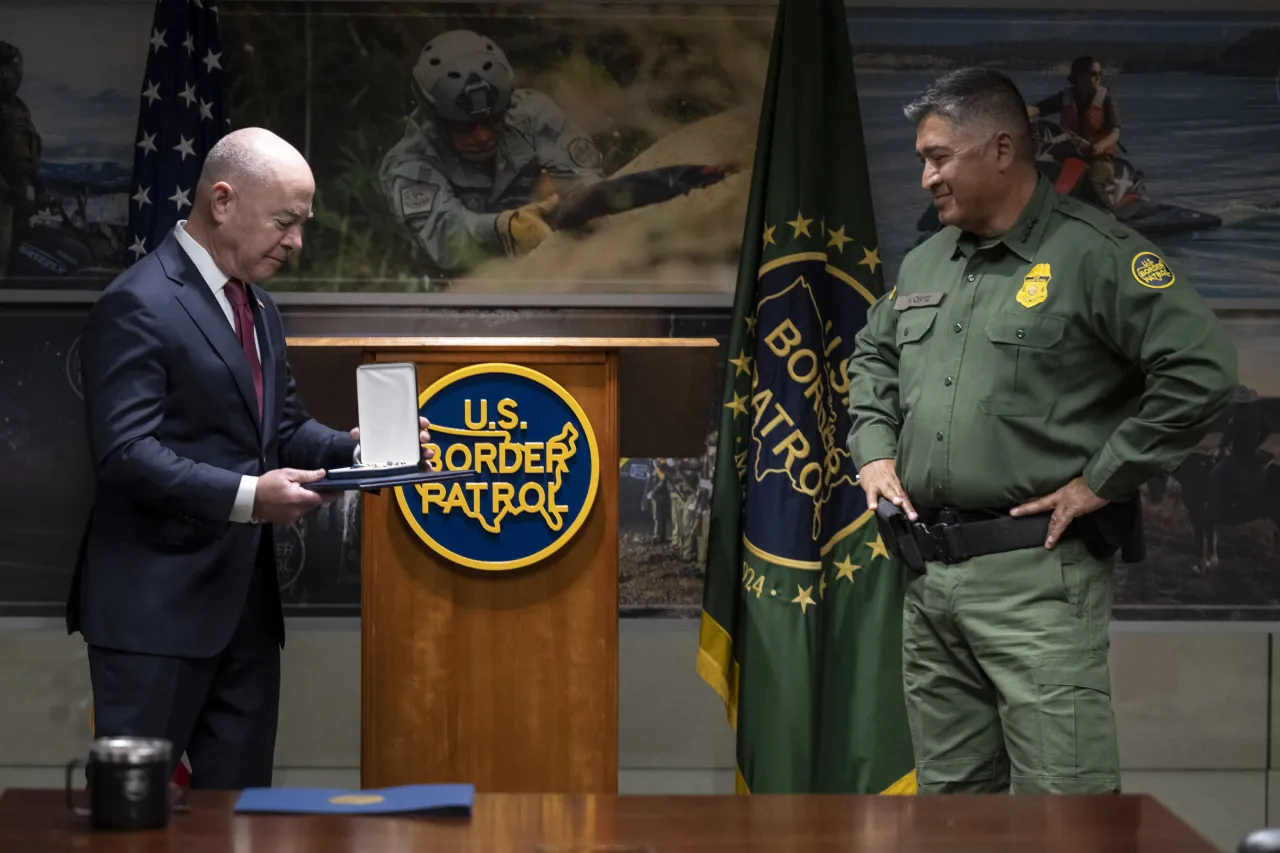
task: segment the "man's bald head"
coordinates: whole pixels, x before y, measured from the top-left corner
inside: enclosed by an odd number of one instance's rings
[[[305,172],[309,177],[310,169],[301,153],[291,144],[276,134],[263,128],[251,127],[235,130],[225,135],[207,152],[197,187],[197,197],[207,197],[217,182],[225,182],[237,191],[244,191],[255,185],[261,185],[280,172]]]
[[[209,150],[204,162],[187,231],[209,250],[221,269],[228,275],[250,282],[268,278],[301,247],[303,223],[310,218],[315,182],[305,158],[292,144],[264,128],[244,128],[226,134]]]

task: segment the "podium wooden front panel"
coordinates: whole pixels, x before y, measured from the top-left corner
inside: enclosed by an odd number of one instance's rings
[[[469,364],[497,361],[527,365],[559,383],[580,405],[598,438],[600,484],[587,521],[568,544],[543,562],[521,570],[488,572],[463,568],[439,556],[414,534],[390,490],[365,496],[362,537],[362,787],[375,788],[414,783],[467,782],[486,792],[613,792],[617,790],[618,513],[618,353],[607,350],[535,348],[511,352],[433,346],[428,349],[370,351],[365,360],[417,362],[420,392],[445,374]]]

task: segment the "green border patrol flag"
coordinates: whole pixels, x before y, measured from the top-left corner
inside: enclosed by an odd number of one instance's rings
[[[849,427],[847,362],[870,305],[884,292],[845,10],[840,0],[780,0],[759,127],[730,337],[717,453],[697,671],[723,697],[737,739],[739,793],[915,793],[913,758],[901,687],[903,571],[880,539],[846,446]]]

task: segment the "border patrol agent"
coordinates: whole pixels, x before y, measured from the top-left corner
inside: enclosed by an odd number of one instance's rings
[[[0,278],[4,278],[8,268],[15,226],[19,218],[36,196],[42,141],[33,124],[29,108],[17,94],[23,77],[23,59],[21,51],[11,43],[0,41]]]
[[[921,792],[1101,793],[1120,790],[1108,657],[1116,552],[1131,560],[1141,557],[1140,484],[1173,470],[1209,430],[1228,404],[1236,381],[1236,355],[1216,317],[1188,280],[1147,240],[1090,205],[1061,196],[1036,172],[1026,104],[1008,77],[990,69],[963,69],[938,79],[905,113],[917,126],[917,154],[944,228],[904,258],[895,289],[872,306],[848,366],[852,422],[848,445],[885,539],[910,572],[904,610],[904,690]]]
[[[514,89],[514,72],[504,53],[489,39],[470,31],[455,29],[426,43],[414,68],[411,87],[417,107],[406,122],[406,135],[385,155],[379,172],[381,187],[395,215],[410,230],[416,247],[428,257],[428,269],[437,276],[464,273],[489,257],[522,255],[537,247],[552,231],[545,219],[559,201],[552,184],[600,180],[602,157],[593,142],[545,95],[529,89]]]

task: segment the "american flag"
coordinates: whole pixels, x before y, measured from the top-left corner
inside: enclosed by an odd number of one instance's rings
[[[129,217],[130,250],[136,260],[156,248],[179,220],[187,218],[206,152],[231,128],[227,101],[226,54],[221,43],[219,15],[215,0],[156,0],[140,103]],[[190,760],[184,752],[172,778],[181,789],[190,783]]]
[[[179,220],[187,218],[194,200],[195,188],[206,153],[231,128],[227,100],[227,57],[221,42],[218,10],[215,0],[156,0],[141,97],[131,190],[129,236],[135,260],[156,248]]]

